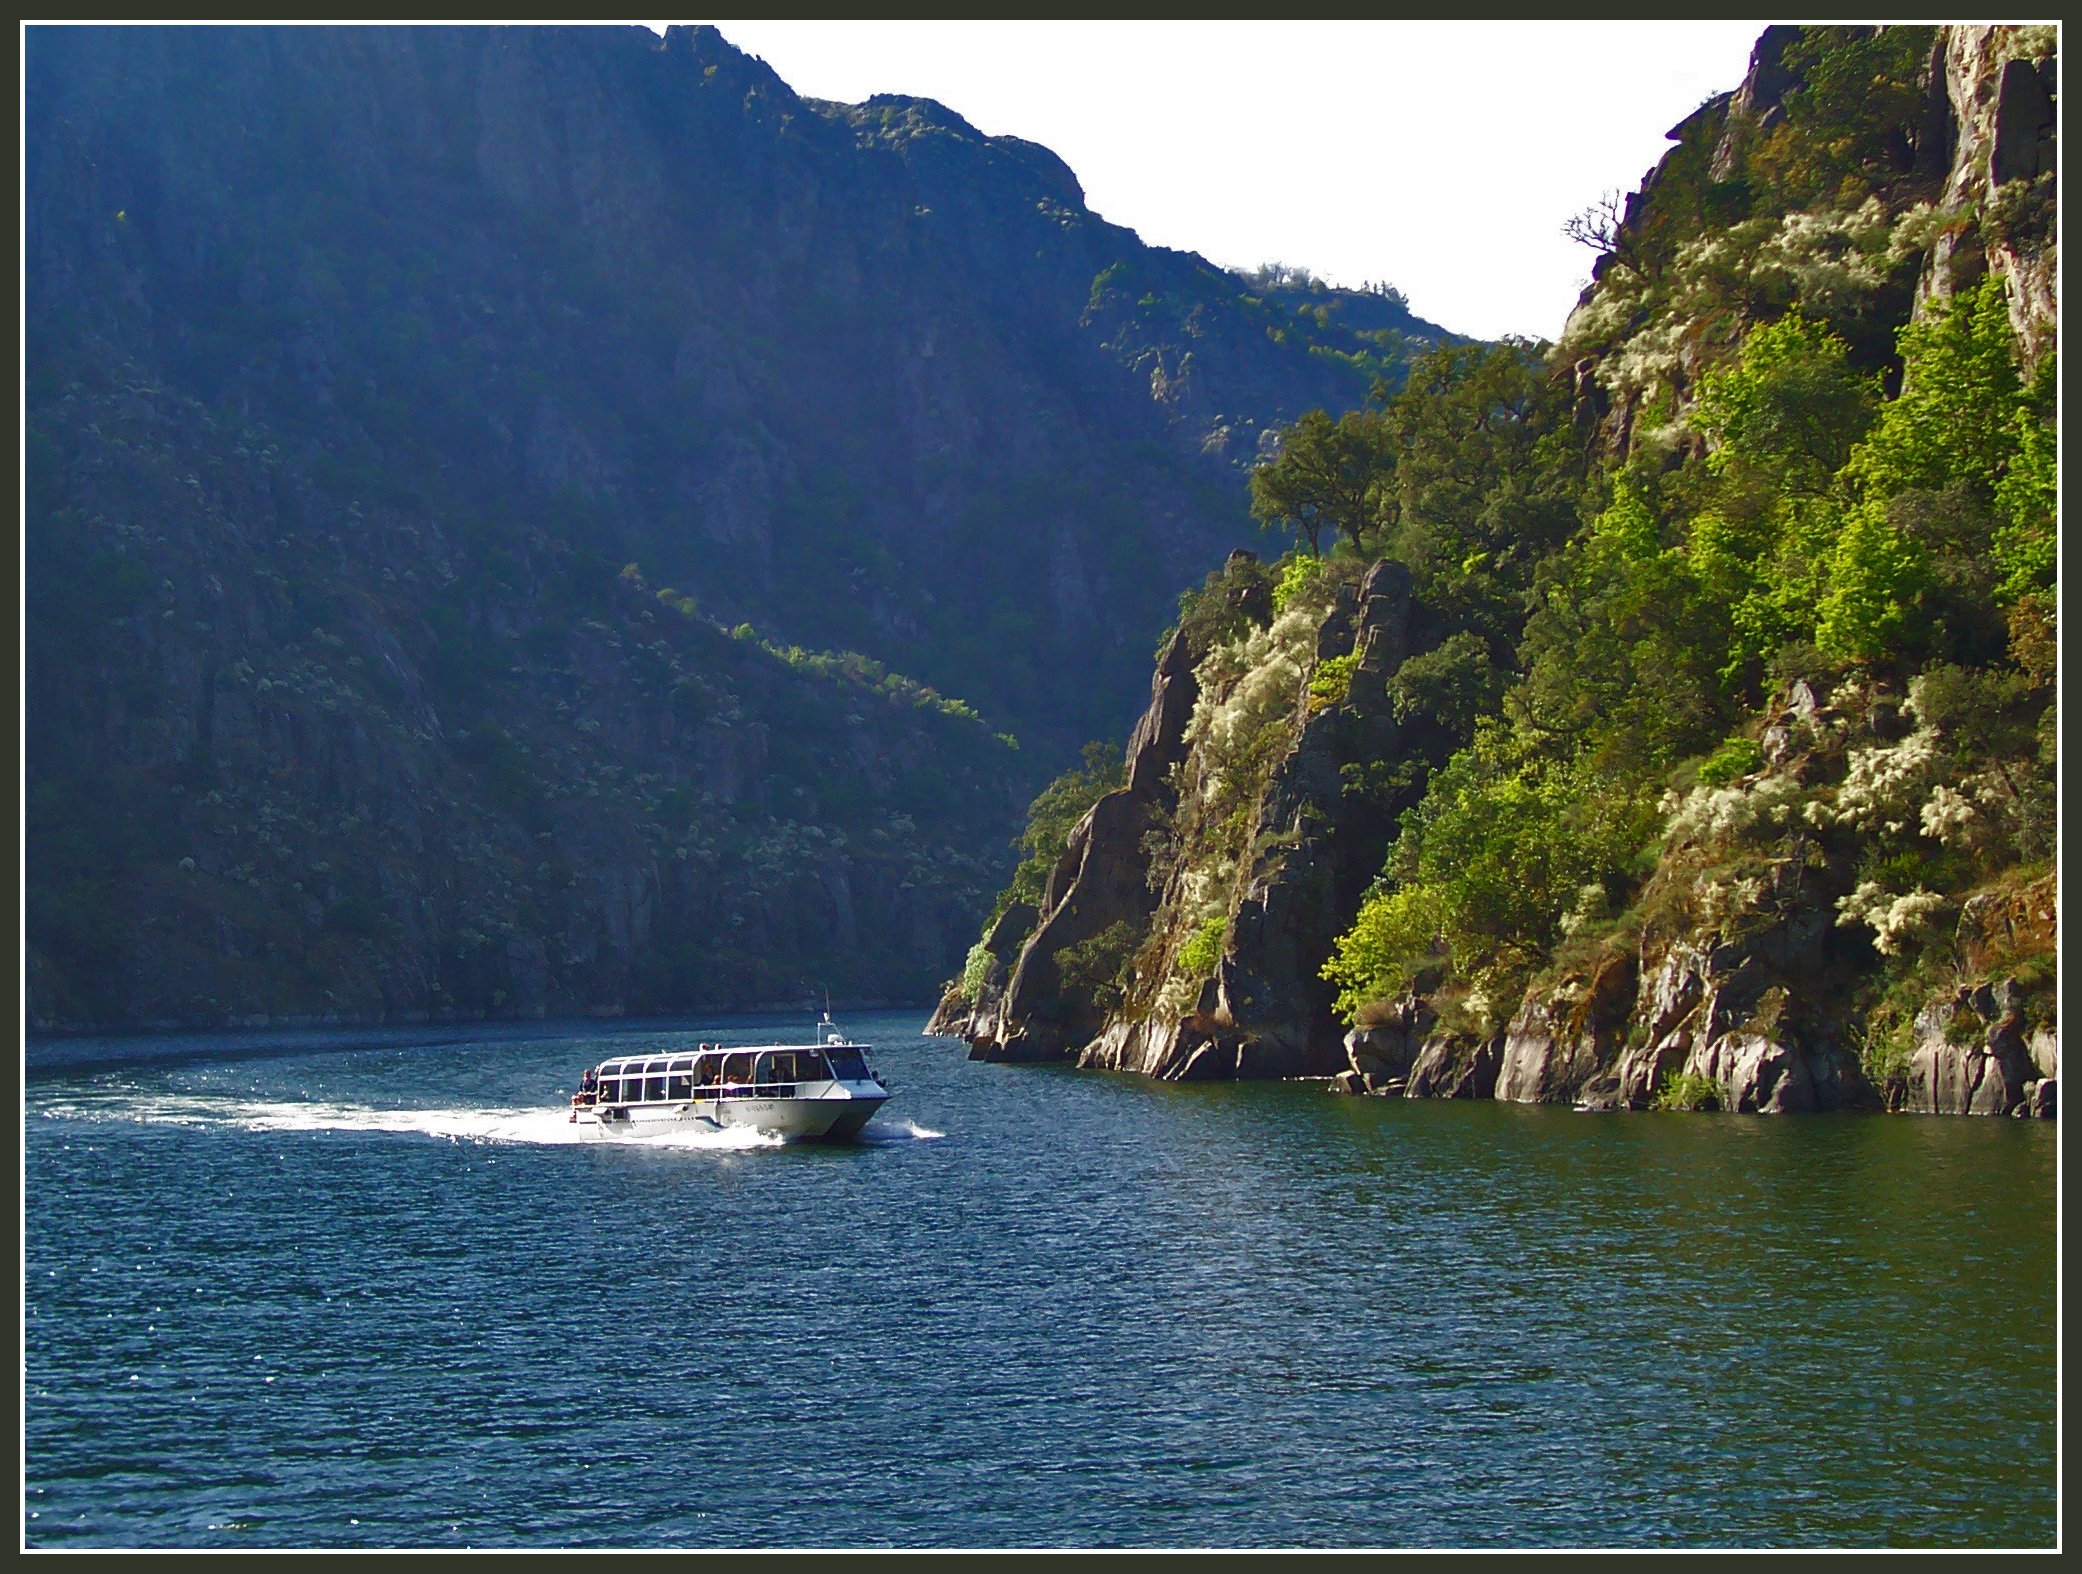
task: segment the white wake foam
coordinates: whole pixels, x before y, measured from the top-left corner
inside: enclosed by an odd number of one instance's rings
[[[747,1127],[714,1128],[695,1122],[610,1131],[590,1122],[576,1123],[565,1109],[511,1108],[388,1109],[317,1101],[268,1102],[175,1095],[128,1095],[88,1101],[55,1103],[42,1110],[46,1118],[127,1120],[150,1124],[173,1124],[270,1132],[341,1130],[422,1135],[457,1141],[545,1145],[609,1142],[653,1148],[739,1150],[780,1146],[785,1139]]]
[[[861,1134],[867,1139],[881,1141],[936,1140],[944,1137],[946,1133],[928,1128],[906,1119],[887,1120],[877,1116]]]

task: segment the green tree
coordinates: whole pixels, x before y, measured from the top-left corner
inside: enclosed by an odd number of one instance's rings
[[[1520,979],[1544,957],[1586,884],[1615,882],[1657,825],[1651,793],[1603,779],[1594,765],[1524,757],[1503,726],[1492,721],[1479,730],[1476,742],[1433,776],[1424,800],[1403,817],[1402,833],[1390,855],[1382,888],[1366,901],[1352,928],[1338,939],[1321,975],[1340,986],[1338,1009],[1349,1018],[1366,1002],[1393,992],[1428,962],[1444,961],[1464,978]]]
[[[1383,413],[1384,450],[1393,455],[1393,471],[1380,481],[1383,550],[1411,567],[1419,597],[1455,625],[1474,629],[1504,650],[1515,644],[1536,565],[1575,530],[1583,477],[1583,456],[1565,380],[1549,379],[1538,346],[1511,341],[1498,345],[1446,344],[1413,367],[1408,382]]]
[[[1890,497],[1911,489],[1940,490],[1956,482],[1967,482],[1991,498],[2019,442],[2019,382],[2003,281],[1991,274],[1972,291],[1956,296],[1945,310],[1903,327],[1897,341],[1904,365],[1902,393],[1882,407],[1871,435],[1851,452],[1846,469],[1847,478],[1864,496]]]
[[[1318,556],[1325,527],[1344,537],[1356,552],[1362,549],[1377,520],[1376,492],[1389,466],[1381,441],[1381,420],[1377,411],[1353,410],[1333,421],[1323,409],[1309,411],[1285,433],[1277,457],[1250,472],[1252,514],[1267,528],[1290,528]]]
[[[2020,443],[2020,392],[2004,287],[1992,274],[1974,290],[1955,297],[1945,310],[1904,326],[1898,338],[1905,369],[1901,394],[1881,407],[1870,435],[1854,447],[1840,477],[1853,502],[1830,557],[1827,587],[1820,600],[1814,642],[1826,655],[1867,663],[1903,654],[1913,605],[1942,579],[1940,558],[1947,555],[1972,569],[1992,550],[1992,505]],[[1933,544],[1902,528],[1902,521],[1919,513],[1948,525]],[[1930,509],[1912,501],[1917,495],[1949,492],[1978,507]],[[2011,497],[2027,501],[2030,484],[2021,481]]]
[[[1826,490],[1870,425],[1878,399],[1877,382],[1852,368],[1846,343],[1823,326],[1806,318],[1797,306],[1776,321],[1759,326],[1748,335],[1735,365],[1701,376],[1697,402],[1688,420],[1711,441],[1708,465],[1714,474],[1753,483],[1765,480],[1775,492],[1813,494]]]
[[[1838,537],[1828,565],[1828,586],[1819,607],[1813,642],[1826,656],[1867,665],[1895,654],[1910,607],[1927,581],[1928,560],[1917,544],[1888,523],[1882,506],[1869,504],[1853,510]]]
[[[1535,731],[1560,741],[1564,753],[1594,751],[1623,776],[1659,768],[1725,727],[1726,707],[1716,668],[1724,661],[1730,635],[1726,606],[1702,591],[1698,575],[1637,486],[1622,476],[1609,503],[1581,539],[1543,564],[1519,657],[1528,675],[1517,697],[1520,713]]]
[[[1427,717],[1458,743],[1467,740],[1479,718],[1493,712],[1504,690],[1507,676],[1492,660],[1485,640],[1466,630],[1454,634],[1432,650],[1406,659],[1387,685],[1393,713],[1399,723]]]
[[[2053,589],[2057,567],[2057,437],[2054,422],[2055,356],[2044,355],[2013,418],[2016,445],[2005,474],[1996,487],[1995,502],[2001,520],[1990,543],[1995,564],[2002,577],[1997,593],[2005,603]]]

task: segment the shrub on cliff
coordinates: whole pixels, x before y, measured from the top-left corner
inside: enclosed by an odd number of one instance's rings
[[[1710,1077],[1690,1071],[1681,1071],[1672,1075],[1654,1095],[1650,1107],[1658,1111],[1689,1112],[1719,1109],[1721,1101],[1721,1091],[1718,1084]]]
[[[1221,569],[1210,573],[1199,587],[1186,589],[1179,598],[1179,618],[1174,630],[1167,630],[1156,648],[1160,658],[1174,631],[1184,635],[1190,659],[1196,664],[1215,647],[1241,637],[1251,628],[1262,626],[1282,604],[1272,572],[1254,554],[1240,551],[1232,553]],[[1315,561],[1296,557],[1293,562]]]
[[[1141,931],[1129,920],[1120,920],[1077,944],[1056,952],[1054,958],[1066,996],[1082,999],[1104,1014],[1119,1009],[1125,998],[1124,972],[1142,939]]]
[[[1071,830],[1100,797],[1125,785],[1127,764],[1119,747],[1094,740],[1083,747],[1080,763],[1055,778],[1029,804],[1025,826],[1015,844],[1025,853],[1008,886],[999,894],[990,918],[991,923],[1016,901],[1040,906],[1048,877],[1064,850]]]
[[[1405,816],[1380,891],[1366,900],[1353,926],[1337,942],[1322,976],[1341,987],[1335,1006],[1349,1021],[1360,1006],[1401,988],[1422,969],[1442,960],[1463,979],[1523,979],[1549,951],[1587,884],[1617,881],[1657,825],[1648,795],[1592,780],[1592,772],[1540,759],[1511,758],[1503,729],[1492,726],[1432,779],[1423,801]]]
[[[1198,980],[1211,974],[1220,960],[1228,926],[1227,916],[1219,915],[1208,919],[1197,929],[1180,949],[1177,958],[1176,971],[1187,978]]]

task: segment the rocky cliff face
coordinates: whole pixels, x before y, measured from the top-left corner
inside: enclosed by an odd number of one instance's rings
[[[1932,70],[1933,94],[1943,96],[1938,118],[1950,156],[1941,198],[1944,209],[1968,219],[1934,243],[1918,285],[1921,307],[1946,298],[1991,270],[2004,278],[2014,330],[2032,362],[2052,348],[2057,330],[2057,61],[2044,30],[1968,24],[1945,29]]]
[[[1057,1060],[1178,1080],[1326,1075],[1344,1063],[1341,1035],[1320,961],[1378,867],[1389,835],[1384,801],[1346,790],[1345,768],[1427,744],[1421,725],[1408,740],[1391,713],[1386,683],[1404,661],[1437,643],[1437,623],[1413,605],[1407,569],[1382,561],[1351,582],[1322,584],[1275,616],[1270,599],[1245,595],[1254,561],[1241,552],[1231,563],[1248,632],[1194,660],[1183,630],[1165,647],[1146,712],[1129,745],[1129,786],[1100,800],[1075,830],[1003,990],[965,1012],[959,997],[943,1002],[940,1026],[970,1039],[976,1059]],[[1326,663],[1342,674],[1342,694],[1311,683]],[[985,944],[997,955],[1007,946],[1004,923]],[[1095,957],[1076,952],[1110,935]]]
[[[1132,713],[1146,627],[1250,526],[1236,475],[1268,428],[1314,404],[1350,404],[1436,333],[1392,298],[1237,278],[1098,219],[1060,159],[918,100],[810,103],[708,28],[31,28],[25,46],[31,1015],[39,1023],[673,1007],[787,997],[828,982],[862,996],[918,995],[957,957],[1000,867],[1014,809],[1059,752]]]
[[[1465,737],[1411,725],[1404,665],[1437,649],[1453,625],[1411,595],[1407,569],[1386,559],[1278,609],[1268,605],[1191,666],[1174,640],[1134,747],[1167,764],[1169,789],[1103,801],[1085,822],[1034,921],[1009,915],[987,942],[1011,982],[949,996],[938,1023],[986,1058],[1049,1058],[1167,1078],[1328,1076],[1342,1093],[1569,1103],[1589,1108],[1708,1107],[1760,1114],[1864,1107],[1960,1114],[2053,1114],[2057,1087],[2054,878],[2023,873],[1958,903],[1920,885],[1901,896],[1872,876],[1888,862],[1960,855],[1972,816],[2023,813],[2015,782],[1948,782],[1967,750],[1900,679],[1877,669],[1780,683],[1713,780],[1671,791],[1621,914],[1588,886],[1593,914],[1494,999],[1435,968],[1344,1030],[1320,972],[1427,776]],[[1920,68],[1903,73],[1891,123],[1828,122],[1779,137],[1806,66],[1797,28],[1766,31],[1745,82],[1670,133],[1678,146],[1644,183],[1551,363],[1574,397],[1578,441],[1605,463],[1676,470],[1704,441],[1682,420],[1707,369],[1724,366],[1750,325],[1805,301],[1879,370],[1901,324],[1988,271],[2000,273],[2027,364],[2054,345],[2051,35],[2040,28],[1937,29]],[[1876,1000],[1870,983],[1912,938],[1937,936],[1949,982]],[[1817,190],[1811,206],[1770,208],[1743,180],[1745,167],[1785,171],[1780,191]],[[1859,138],[1872,189],[1838,176],[1829,151]],[[2006,692],[2044,691],[2047,674],[2009,673]],[[1921,826],[1925,852],[1905,852],[1902,838]]]

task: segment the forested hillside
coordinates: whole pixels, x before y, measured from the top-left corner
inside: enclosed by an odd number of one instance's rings
[[[1054,155],[919,100],[812,103],[706,28],[31,28],[25,37],[29,1015],[38,1024],[209,1021],[282,1013],[368,1016],[678,1008],[799,997],[824,986],[858,997],[920,998],[959,956],[1003,871],[1019,805],[1087,737],[1124,725],[1170,599],[1252,530],[1241,479],[1270,430],[1316,404],[1345,409],[1445,336],[1389,292],[1332,292],[1293,269],[1238,277],[1104,222]]]
[[[1122,781],[1086,768],[1036,803],[1029,864],[940,1012],[985,1058],[1062,1058],[1177,1077],[1336,1074],[1347,1091],[1771,1111],[1869,1104],[1978,1113],[2051,1112],[2055,1065],[2055,64],[2049,27],[1773,27],[1759,41],[1747,79],[1669,133],[1676,145],[1627,201],[1577,226],[1602,245],[1593,283],[1554,344],[1441,347],[1360,411],[1311,414],[1250,479],[1256,512],[1295,543],[1276,564],[1241,555],[1184,601]]]

